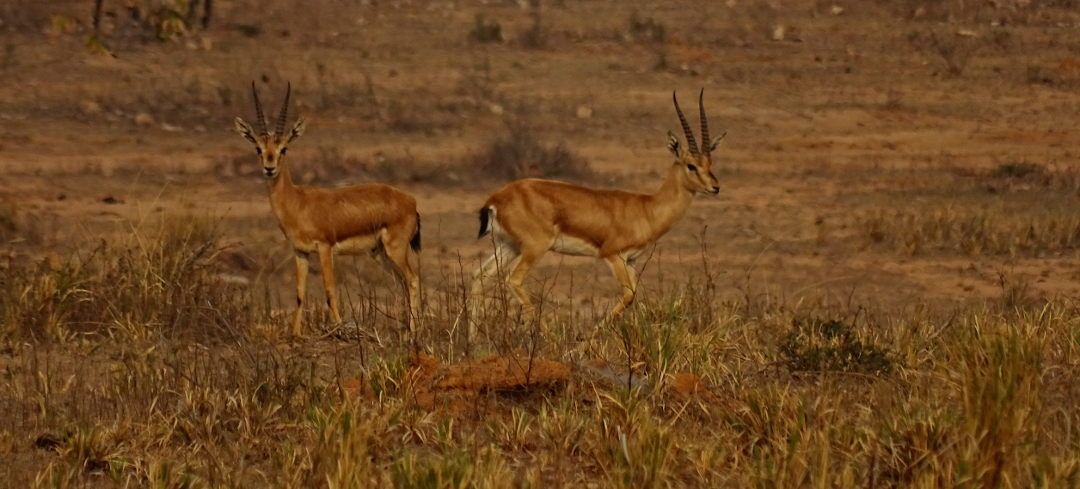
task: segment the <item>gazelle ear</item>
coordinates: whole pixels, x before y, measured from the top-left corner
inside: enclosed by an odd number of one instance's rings
[[[255,136],[255,132],[253,128],[240,117],[236,117],[234,120],[234,127],[237,132],[246,139],[255,144],[257,144],[257,140]]]
[[[677,157],[681,157],[681,149],[679,141],[677,137],[670,131],[668,131],[668,149]]]
[[[722,139],[726,136],[726,132],[724,132],[724,133],[719,136],[718,136],[712,140],[709,144],[708,152],[710,153],[718,146]]]
[[[291,142],[302,135],[306,129],[306,120],[301,117],[294,124],[291,130],[288,138],[288,142]]]

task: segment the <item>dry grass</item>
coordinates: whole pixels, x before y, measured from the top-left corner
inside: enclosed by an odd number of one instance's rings
[[[4,186],[0,216],[0,481],[19,487],[1080,487],[1080,304],[1067,291],[1075,281],[1080,183],[1072,155],[1077,72],[1074,0],[1010,2],[904,0],[867,8],[855,2],[399,2],[219,2],[214,27],[159,39],[155,28],[108,19],[103,39],[116,58],[86,52],[88,0],[0,2],[0,64],[14,77],[1,104]],[[699,201],[662,242],[667,255],[647,271],[637,305],[613,324],[598,323],[616,293],[606,276],[577,283],[573,273],[607,274],[600,263],[545,266],[530,283],[544,320],[524,319],[503,288],[493,286],[474,335],[462,323],[468,273],[477,255],[474,206],[499,184],[524,176],[625,181],[627,190],[653,188],[663,161],[662,134],[675,126],[668,93],[704,87],[715,125],[732,130],[717,165],[725,184],[720,199]],[[248,83],[254,77],[272,107],[291,78],[297,113],[311,118],[313,131],[291,153],[296,179],[325,186],[364,180],[396,182],[419,198],[425,221],[424,288],[426,315],[410,339],[401,329],[402,305],[386,277],[344,263],[346,325],[329,325],[320,303],[304,339],[286,338],[292,258],[273,223],[254,156],[240,147],[229,120],[252,112]],[[545,359],[570,372],[566,381],[432,393],[435,375],[512,362],[527,373]],[[134,216],[207,211],[227,213],[228,221],[185,218],[133,224]],[[715,246],[700,264],[687,226],[708,225]],[[848,285],[875,293],[827,300]],[[740,266],[759,269],[731,287]],[[974,283],[959,301],[954,282]],[[1004,261],[1017,273],[992,273]],[[316,269],[311,293],[321,303]]]
[[[934,209],[906,209],[873,211],[858,217],[856,225],[868,244],[883,244],[905,254],[913,255],[934,251],[952,252],[967,255],[1020,255],[1035,256],[1056,255],[1073,251],[1080,247],[1080,216],[1068,209],[1030,209],[1026,211],[998,206],[986,208],[971,208],[947,206]]]
[[[555,390],[482,394],[459,413],[417,404],[418,372],[392,320],[364,320],[362,342],[309,337],[292,343],[279,338],[283,320],[258,293],[214,283],[212,226],[188,224],[170,223],[63,263],[32,263],[3,278],[0,300],[3,323],[3,429],[1,477],[17,486],[290,487],[502,487],[508,484],[571,488],[590,482],[612,487],[708,486],[713,487],[955,487],[1070,487],[1080,482],[1080,435],[1063,427],[1079,422],[1080,307],[1067,299],[1000,312],[990,305],[961,308],[944,314],[910,311],[890,312],[863,305],[719,301],[709,285],[713,277],[699,275],[669,294],[644,298],[639,306],[583,344],[576,338],[590,331],[588,313],[568,314],[549,304],[545,329],[516,319],[515,309],[500,299],[490,303],[476,339],[453,327],[463,290],[454,278],[428,287],[429,317],[415,334],[420,346],[450,362],[492,352],[520,352],[576,364],[571,383]],[[354,298],[354,310],[385,307],[376,298]],[[814,317],[848,318],[819,322]]]

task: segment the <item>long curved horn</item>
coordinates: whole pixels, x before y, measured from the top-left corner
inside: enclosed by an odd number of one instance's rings
[[[707,153],[711,153],[711,140],[709,134],[708,122],[703,102],[703,93],[704,89],[702,87],[699,97],[699,102],[700,120],[702,143]]]
[[[287,91],[280,110],[275,131],[275,134],[280,136],[284,133],[287,117],[289,101],[291,92],[291,81],[287,87]]]
[[[254,102],[260,131],[264,135],[268,134],[267,124],[261,105],[254,80],[251,84]]]
[[[695,138],[689,125],[677,101],[676,93],[673,90],[673,99],[674,105],[685,135],[690,153],[697,156],[699,153]]]

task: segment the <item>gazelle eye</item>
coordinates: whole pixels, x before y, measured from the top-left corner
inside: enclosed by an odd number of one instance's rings
[[[282,148],[280,151],[280,155],[283,156],[286,154],[287,150],[287,148]]]
[[[698,171],[696,166],[692,164],[688,164],[687,167],[688,170],[694,172]]]
[[[259,155],[261,155],[263,151],[261,147],[256,147],[256,153]]]

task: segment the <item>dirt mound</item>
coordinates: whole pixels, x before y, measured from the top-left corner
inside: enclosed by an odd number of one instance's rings
[[[706,382],[700,377],[694,374],[688,373],[676,373],[671,375],[668,385],[668,392],[674,397],[683,400],[697,399],[712,402],[718,402],[719,399]]]
[[[563,363],[539,358],[530,359],[524,356],[494,356],[478,360],[445,365],[430,356],[420,355],[412,361],[418,373],[415,385],[415,399],[418,405],[425,409],[444,409],[458,414],[476,406],[480,395],[485,393],[520,394],[549,391],[564,386],[570,377],[570,368]]]

